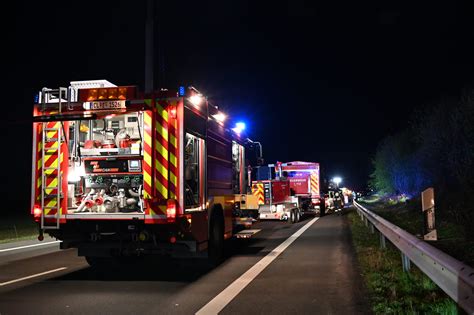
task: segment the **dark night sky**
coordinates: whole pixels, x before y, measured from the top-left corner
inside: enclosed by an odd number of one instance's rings
[[[214,1],[205,3],[198,1],[162,1],[157,11],[157,60],[165,66],[155,72],[160,87],[175,87],[181,84],[192,84],[230,114],[247,119],[251,139],[262,141],[266,162],[300,160],[319,161],[326,176],[341,175],[350,187],[363,188],[370,170],[370,159],[379,140],[405,126],[414,106],[432,103],[444,95],[455,94],[474,78],[474,14],[471,7],[452,1],[363,1],[313,1],[293,0],[288,2],[274,1],[258,4],[254,1]],[[2,104],[8,113],[3,116],[2,133],[19,137],[18,158],[7,174],[24,189],[29,189],[31,140],[29,123],[34,93],[43,87],[65,86],[72,80],[106,79],[116,84],[135,84],[144,87],[144,45],[145,1],[88,1],[40,1],[16,8],[10,16],[12,22],[6,27],[9,44],[7,68],[9,72],[8,81],[15,90],[13,106]]]

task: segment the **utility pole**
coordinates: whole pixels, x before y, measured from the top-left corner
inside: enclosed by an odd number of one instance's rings
[[[147,12],[145,36],[145,93],[151,93],[154,89],[154,14],[154,0],[147,0]]]

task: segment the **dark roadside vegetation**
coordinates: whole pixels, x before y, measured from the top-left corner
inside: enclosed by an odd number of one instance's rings
[[[436,227],[439,239],[433,245],[473,267],[474,263],[474,86],[461,90],[459,95],[455,95],[417,109],[413,114],[407,127],[396,134],[386,137],[379,145],[373,160],[374,171],[371,176],[370,186],[377,195],[366,199],[372,209],[393,223],[415,235],[423,233],[423,218],[421,212],[421,192],[429,187],[434,187]]]
[[[0,221],[0,243],[4,243],[9,242],[30,239],[34,239],[38,234],[38,225],[34,221],[32,217],[29,213],[20,213],[14,215],[4,216]]]
[[[470,266],[474,265],[474,87],[464,88],[458,95],[446,97],[438,102],[424,105],[414,111],[405,128],[381,141],[372,162],[374,168],[369,185],[372,193],[362,199],[361,203],[369,209],[412,234],[422,238],[424,224],[421,203],[421,191],[433,186],[435,194],[435,215],[438,240],[429,242],[435,247]],[[374,313],[379,314],[452,314],[463,313],[450,298],[445,295],[440,289],[417,268],[412,265],[411,273],[403,273],[399,251],[389,244],[386,250],[380,250],[378,236],[369,232],[355,213],[350,213],[354,242],[371,297]]]
[[[404,222],[403,217],[410,221],[413,213],[421,211],[421,206],[417,200],[423,190],[433,186],[435,194],[436,226],[443,229],[440,239],[461,238],[468,242],[474,241],[474,86],[463,90],[457,95],[445,98],[436,103],[426,105],[417,109],[413,114],[406,128],[395,134],[387,137],[380,143],[373,160],[374,171],[371,176],[370,187],[382,197],[381,201],[390,203],[390,199],[396,201],[408,199],[407,203],[399,206],[395,204],[390,206],[384,213],[391,218],[392,223]],[[375,208],[380,210],[384,208],[384,204],[375,204]],[[410,229],[410,225],[416,229],[419,225],[407,224],[405,228]]]
[[[400,253],[390,242],[386,242],[386,248],[381,250],[377,233],[371,234],[355,211],[350,211],[348,215],[351,224],[352,238],[366,287],[368,291],[372,310],[376,314],[459,314],[456,303],[451,299],[413,264],[409,273],[403,271]]]

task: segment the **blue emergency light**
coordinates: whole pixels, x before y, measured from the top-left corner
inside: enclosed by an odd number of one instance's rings
[[[231,129],[238,134],[240,134],[244,129],[245,131],[246,125],[244,122],[238,122],[236,123],[234,128]]]
[[[185,94],[185,88],[184,86],[180,86],[179,89],[179,96],[184,96]]]
[[[247,125],[243,122],[237,122],[236,124],[236,128],[241,130],[245,130],[246,126]]]

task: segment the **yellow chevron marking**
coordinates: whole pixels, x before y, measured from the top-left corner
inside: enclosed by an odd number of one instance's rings
[[[47,154],[51,154],[52,153],[47,153],[55,150],[57,150],[58,146],[58,142],[56,141],[54,142],[47,142],[51,145],[45,146],[45,152],[46,150]]]
[[[157,103],[157,111],[160,116],[167,122],[168,122],[168,114],[167,110],[164,109],[161,105]]]
[[[47,207],[53,207],[57,205],[57,201],[54,199],[51,200],[47,203],[44,205]],[[56,210],[57,209],[44,209],[44,213],[45,215],[49,215],[49,213],[50,213]]]
[[[172,134],[170,134],[170,139],[169,137],[170,143],[174,146],[172,147],[177,148],[177,138]]]
[[[150,134],[146,133],[144,135],[144,142],[150,146],[151,148],[152,142],[152,138]]]
[[[50,187],[55,188],[57,187],[57,185],[58,179],[56,178],[54,178],[47,186],[47,188],[52,188]]]
[[[168,192],[167,188],[163,186],[159,180],[155,179],[155,186],[158,191],[159,191],[162,196],[162,197],[167,198]]]
[[[56,206],[57,202],[57,200],[55,199],[51,199],[50,201],[46,203],[46,206],[51,207]]]
[[[172,183],[173,183],[176,188],[177,186],[177,178],[171,171],[170,173],[170,179]]]
[[[162,214],[166,214],[166,206],[162,205],[160,205],[159,208],[161,210]]]
[[[152,120],[151,115],[147,113],[145,113],[144,117],[144,121],[145,125],[147,125],[151,126]]]
[[[170,153],[170,161],[175,167],[179,167],[177,165],[177,158],[174,154]]]
[[[166,159],[164,160],[168,160],[168,150],[157,140],[155,140],[155,144],[156,150],[157,151]]]
[[[146,172],[144,174],[144,180],[151,188],[151,175]]]
[[[155,167],[162,175],[167,181],[168,179],[168,172],[164,165],[162,165],[157,159],[155,162]]]
[[[145,151],[144,154],[144,160],[147,165],[151,166],[152,160],[152,159],[149,153]]]
[[[163,127],[158,121],[156,124],[156,130],[167,142],[169,138],[168,137],[168,130]]]

